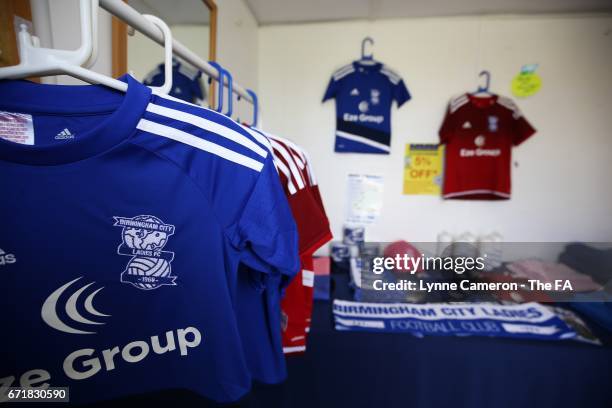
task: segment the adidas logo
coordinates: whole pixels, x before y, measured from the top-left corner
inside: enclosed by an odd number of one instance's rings
[[[11,264],[15,263],[17,260],[14,254],[9,254],[5,253],[1,248],[0,251],[0,266]]]
[[[350,93],[351,96],[359,96],[359,92],[357,88],[354,88]]]
[[[472,127],[471,123],[468,121],[466,121],[462,126],[463,129],[471,129]]]
[[[56,140],[70,139],[74,139],[75,137],[75,135],[71,133],[69,129],[65,128],[65,129],[58,133],[55,137]]]

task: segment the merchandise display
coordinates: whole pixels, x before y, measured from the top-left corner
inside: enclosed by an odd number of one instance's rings
[[[0,0],[0,198],[0,403],[8,407],[153,408],[405,408],[563,408],[612,406],[612,183],[610,96],[612,5],[552,2],[539,11],[525,2],[500,2],[492,7],[466,2],[346,2],[334,4],[248,0],[78,0],[70,2]]]
[[[315,302],[313,326],[306,359],[288,359],[289,375],[283,394],[283,407],[299,408],[318,407],[383,407],[400,408],[415,405],[430,407],[500,407],[505,408],[528,407],[571,407],[575,406],[606,407],[612,396],[612,391],[609,386],[609,369],[611,361],[609,346],[599,346],[577,341],[549,341],[478,336],[432,336],[418,337],[404,332],[390,333],[336,330],[334,320],[330,318],[330,302]],[[347,284],[345,275],[333,274],[335,298],[346,299]],[[568,380],[568,373],[583,373],[572,377],[570,386],[559,386]],[[407,380],[406,371],[408,365],[415,375]],[[441,384],[448,385],[441,393]]]

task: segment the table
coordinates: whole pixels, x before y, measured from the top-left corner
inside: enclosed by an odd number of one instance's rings
[[[549,342],[545,341],[476,337],[433,337],[417,338],[408,334],[340,332],[334,330],[330,302],[315,301],[312,327],[306,355],[288,357],[289,378],[286,383],[278,386],[256,386],[244,405],[250,407],[332,408],[347,407],[355,408],[430,407],[503,408],[532,407],[544,408],[577,407],[612,407],[612,343],[610,336],[594,330],[605,342],[604,346],[595,346],[572,341]],[[335,296],[346,299],[349,295],[346,276],[332,275],[337,289]]]

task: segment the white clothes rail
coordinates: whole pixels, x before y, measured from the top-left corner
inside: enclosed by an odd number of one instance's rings
[[[136,10],[121,0],[100,0],[100,6],[132,27],[136,30],[163,46],[164,42],[162,31]],[[219,74],[216,68],[211,65],[178,41],[173,38],[173,54],[183,59],[195,67],[200,69],[208,75],[218,80]],[[244,87],[234,81],[233,84],[233,92],[245,100],[252,104],[253,100],[251,96]],[[223,83],[227,86],[226,78]]]

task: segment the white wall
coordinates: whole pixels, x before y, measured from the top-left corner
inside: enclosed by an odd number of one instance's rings
[[[346,175],[352,172],[383,174],[385,178],[384,213],[378,225],[367,229],[367,239],[386,241],[401,238],[416,241],[433,241],[442,229],[456,234],[467,230],[477,234],[499,231],[506,241],[612,241],[612,27],[612,15],[602,15],[597,17],[575,16],[436,18],[290,25],[261,27],[259,31],[259,86],[266,129],[293,140],[309,151],[318,174],[323,196],[336,236],[340,235],[345,206]],[[514,150],[513,195],[510,201],[443,201],[439,197],[402,195],[403,154],[407,142],[437,142],[437,131],[450,96],[476,88],[480,68],[492,71],[492,90],[510,96],[509,83],[525,63],[538,63],[543,85],[541,92],[532,98],[517,101],[526,116],[539,131],[535,136]],[[414,98],[399,110],[393,109],[392,152],[390,156],[333,153],[335,114],[334,102],[320,103],[331,72],[359,56],[361,39],[367,34],[375,38],[374,55],[404,77]]]
[[[234,77],[242,86],[258,91],[258,27],[255,18],[243,0],[217,0],[218,12],[217,61],[231,72]],[[252,105],[242,101],[234,104],[235,117],[239,116],[241,120],[252,120]]]

